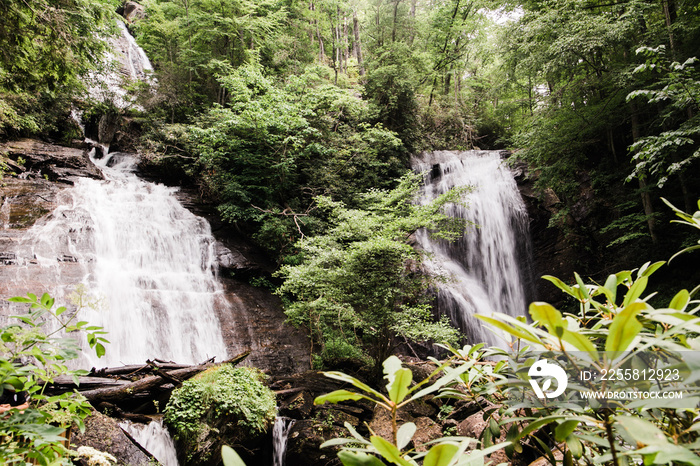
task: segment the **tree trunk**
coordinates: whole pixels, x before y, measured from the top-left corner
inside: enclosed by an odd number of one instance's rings
[[[176,387],[184,381],[205,370],[218,364],[207,362],[199,365],[187,366],[177,369],[167,370],[152,363],[149,365],[156,374],[147,376],[135,381],[115,380],[110,378],[94,377],[79,377],[80,387],[83,387],[83,382],[90,387],[98,387],[87,390],[79,391],[87,400],[94,404],[102,402],[112,402],[122,400],[138,394],[156,389],[164,385],[171,384]],[[53,393],[74,389],[73,381],[67,381],[58,380],[46,391]],[[245,359],[251,352],[247,351],[221,363],[236,365]],[[98,378],[102,378],[103,382],[99,383]],[[108,371],[112,372],[116,369],[108,369]]]
[[[645,214],[647,218],[647,223],[651,239],[653,244],[657,244],[658,239],[657,238],[655,225],[654,212],[652,201],[646,181],[646,173],[638,173],[637,177],[639,183],[640,193]],[[641,137],[639,119],[636,106],[632,101],[630,105],[633,142],[635,142]]]
[[[365,73],[363,63],[362,50],[360,38],[359,21],[357,17],[357,12],[353,9],[353,22],[354,44],[355,56],[357,60],[359,71],[359,76],[364,76]]]

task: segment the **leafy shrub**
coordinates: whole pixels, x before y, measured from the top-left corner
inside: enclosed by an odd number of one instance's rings
[[[13,322],[0,328],[0,396],[5,392],[27,395],[27,408],[21,405],[0,415],[0,457],[4,464],[66,464],[66,458],[72,453],[64,445],[66,429],[76,425],[82,432],[85,428],[83,419],[90,414],[90,405],[80,394],[72,393],[50,396],[44,394],[44,388],[60,376],[71,376],[77,381],[78,376],[88,374],[83,370],[69,370],[65,363],[78,357],[80,349],[75,339],[65,337],[64,333],[80,332],[86,334],[89,347],[94,349],[99,357],[104,354],[105,332],[99,326],[90,326],[86,321],[78,321],[80,310],[90,305],[83,289],[79,288],[74,295],[76,308],[70,310],[64,306],[54,307],[55,300],[45,293],[40,297],[30,293],[25,297],[13,297],[8,301],[30,305],[28,312],[10,317],[20,322]],[[53,324],[53,329],[47,329],[47,320]]]
[[[263,373],[253,368],[235,368],[229,365],[222,365],[210,369],[187,381],[179,388],[174,391],[164,412],[166,422],[175,429],[176,435],[179,439],[194,439],[207,424],[214,424],[219,418],[235,418],[238,426],[244,429],[247,433],[254,434],[265,432],[276,415],[276,405],[274,393],[265,386]]]

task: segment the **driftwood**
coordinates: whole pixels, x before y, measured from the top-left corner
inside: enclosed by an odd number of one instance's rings
[[[133,365],[120,368],[107,368],[91,372],[91,376],[78,377],[78,385],[70,378],[58,378],[48,389],[49,393],[64,392],[70,390],[77,390],[89,401],[94,404],[106,402],[115,402],[126,399],[138,397],[145,392],[168,390],[179,386],[182,382],[207,369],[216,365],[212,359],[198,365],[183,365],[153,361],[148,361],[146,365]],[[235,365],[243,361],[251,352],[246,351],[221,363]],[[126,376],[141,376],[146,373],[152,373],[136,380],[129,380]]]

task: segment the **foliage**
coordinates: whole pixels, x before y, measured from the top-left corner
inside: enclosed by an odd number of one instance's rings
[[[70,108],[70,99],[78,96],[85,89],[81,79],[102,62],[106,44],[103,39],[108,36],[113,28],[113,12],[117,4],[111,0],[9,0],[0,4],[0,15],[3,19],[3,26],[0,32],[0,123],[0,136],[51,130],[65,118]]]
[[[637,89],[628,94],[627,101],[640,98],[653,105],[664,105],[662,116],[664,130],[657,135],[646,136],[637,141],[629,147],[635,166],[630,178],[641,176],[648,172],[657,177],[657,184],[662,187],[670,176],[687,171],[691,163],[700,157],[700,93],[700,73],[697,67],[698,58],[692,56],[681,63],[675,61],[671,62],[667,56],[665,46],[661,44],[658,48],[640,47],[636,52],[647,60],[633,71],[637,75],[650,74],[656,76],[653,89]]]
[[[199,179],[219,205],[219,210],[224,219],[245,229],[276,258],[294,254],[293,243],[301,236],[310,234],[321,227],[319,219],[312,213],[312,195],[327,194],[352,204],[359,193],[373,187],[389,188],[405,169],[406,153],[400,140],[383,126],[368,124],[368,105],[351,92],[328,84],[324,67],[309,67],[303,75],[291,78],[283,85],[274,82],[258,63],[225,70],[218,78],[230,93],[230,103],[225,107],[216,107],[201,116],[191,126],[169,125],[151,131],[152,151],[166,154],[158,157],[168,164],[184,160],[188,172]]]
[[[236,368],[226,364],[209,369],[184,383],[174,391],[164,411],[166,423],[174,429],[176,437],[185,443],[196,441],[197,436],[206,424],[214,425],[218,419],[229,419],[246,432],[253,434],[265,432],[276,415],[276,403],[274,393],[264,385],[264,376],[259,370],[251,368]]]
[[[445,437],[430,442],[432,445],[426,453],[415,453],[407,449],[417,429],[416,425],[410,421],[399,425],[397,413],[401,407],[437,392],[470,370],[474,370],[473,364],[464,364],[453,370],[449,370],[449,364],[442,365],[436,369],[424,380],[411,386],[413,377],[410,369],[402,367],[401,361],[395,356],[391,356],[383,362],[384,376],[387,381],[385,395],[353,377],[340,372],[327,372],[323,375],[350,384],[363,392],[354,392],[343,389],[315,398],[314,404],[321,404],[326,402],[335,403],[350,400],[367,400],[390,412],[393,437],[389,440],[377,435],[371,435],[369,440],[364,438],[346,421],[345,426],[353,437],[335,439],[325,442],[321,447],[343,445],[337,456],[345,466],[366,465],[383,465],[376,455],[391,463],[403,466],[419,465],[418,460],[423,460],[422,465],[461,466],[483,464],[483,457],[497,450],[507,446],[509,442],[503,443],[480,450],[471,450],[469,454],[464,454],[475,440],[462,437]]]
[[[677,208],[665,199],[661,198],[675,213],[682,220],[674,220],[673,222],[687,225],[695,228],[700,230],[700,201],[698,201],[698,211],[697,211],[691,215]],[[700,249],[700,239],[697,245],[690,247],[684,249],[675,254],[669,261],[670,262],[674,258],[680,254],[697,249]]]
[[[632,461],[641,458],[645,464],[667,464],[674,462],[697,465],[697,408],[691,408],[696,402],[697,389],[692,382],[698,373],[691,360],[684,360],[682,350],[697,350],[699,339],[695,313],[700,309],[687,290],[680,290],[665,308],[654,308],[649,303],[650,295],[644,296],[649,278],[664,262],[645,263],[639,270],[623,271],[609,276],[603,285],[586,283],[576,274],[576,284],[569,285],[552,276],[543,277],[579,302],[578,312],[563,314],[547,303],[536,302],[529,305],[533,324],[504,315],[478,318],[517,338],[518,346],[527,345],[511,358],[509,368],[514,377],[498,385],[504,397],[516,397],[529,378],[526,374],[540,351],[549,351],[576,367],[586,367],[585,358],[601,373],[630,367],[641,352],[653,352],[689,364],[691,375],[675,387],[689,390],[688,408],[678,409],[651,399],[644,399],[625,406],[611,401],[604,406],[590,404],[582,406],[571,403],[539,404],[531,415],[518,416],[523,404],[512,405],[508,413],[511,418],[502,420],[501,425],[511,425],[517,441],[553,427],[558,440],[566,442],[566,456],[578,459],[583,456],[597,462],[611,461],[616,465],[628,458]],[[552,446],[541,444],[542,454],[551,455]],[[602,386],[591,386],[590,390],[607,390],[604,382]],[[617,292],[621,286],[624,293]]]
[[[66,306],[54,307],[55,301],[47,294],[38,297],[32,293],[26,296],[10,298],[11,302],[29,304],[28,314],[12,316],[18,323],[10,324],[0,329],[0,393],[25,393],[30,401],[30,406],[22,411],[13,408],[8,414],[0,416],[0,457],[8,464],[50,464],[65,463],[69,452],[63,444],[66,439],[62,436],[67,428],[76,425],[84,431],[83,419],[90,414],[90,406],[83,397],[75,393],[66,393],[55,396],[44,395],[44,388],[61,375],[72,376],[77,383],[77,376],[88,374],[83,370],[69,370],[65,363],[78,357],[79,347],[74,339],[63,335],[75,332],[86,332],[89,346],[97,351],[98,357],[104,354],[104,332],[100,326],[90,326],[86,321],[77,321],[83,302],[78,303],[76,309],[69,310]]]
[[[300,264],[283,266],[278,273],[285,280],[278,292],[285,300],[286,312],[291,323],[309,329],[314,343],[320,345],[322,355],[327,342],[344,341],[363,350],[378,366],[390,353],[395,344],[395,336],[420,340],[439,338],[453,340],[455,335],[446,321],[433,322],[425,305],[430,296],[425,292],[432,280],[420,271],[421,254],[408,243],[411,235],[420,228],[428,228],[445,237],[452,238],[462,224],[440,212],[446,203],[459,202],[464,190],[454,190],[423,206],[413,202],[419,187],[419,175],[405,175],[396,188],[390,191],[372,190],[363,196],[362,209],[350,209],[343,204],[326,197],[315,198],[318,209],[326,214],[331,226],[326,233],[304,238],[297,243],[301,256]]]

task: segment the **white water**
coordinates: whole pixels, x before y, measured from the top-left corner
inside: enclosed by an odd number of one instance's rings
[[[123,422],[119,425],[127,432],[145,449],[149,452],[164,466],[178,466],[178,464],[175,447],[172,439],[169,434],[167,428],[163,426],[162,420],[152,421],[147,425]]]
[[[112,153],[97,162],[107,177],[106,181],[81,178],[73,188],[65,191],[63,201],[45,222],[37,223],[29,235],[31,252],[42,267],[58,267],[56,258],[69,256],[83,268],[83,282],[88,290],[104,300],[99,309],[86,308],[80,318],[107,330],[110,344],[106,345],[106,355],[98,360],[92,351],[86,349],[83,353],[88,358],[81,365],[104,367],[125,364],[144,363],[147,357],[184,363],[199,363],[211,357],[225,359],[227,354],[216,315],[215,302],[222,289],[215,277],[214,240],[208,223],[181,206],[174,195],[176,189],[143,181],[131,172],[136,159],[127,154]]]
[[[278,416],[275,420],[273,428],[273,466],[284,466],[288,437],[295,420],[293,419]]]
[[[110,102],[120,109],[125,109],[131,106],[137,109],[144,110],[138,106],[133,104],[133,100],[126,89],[126,85],[132,82],[143,81],[153,85],[157,83],[151,76],[152,66],[145,52],[136,42],[124,23],[118,20],[119,35],[107,39],[110,50],[105,56],[106,70],[98,75],[92,75],[88,76],[90,96],[99,101],[106,101]]]
[[[471,151],[461,152],[439,151],[420,155],[412,161],[414,169],[425,174],[425,183],[422,200],[427,203],[455,186],[473,185],[474,190],[467,196],[467,206],[456,205],[449,207],[448,215],[465,219],[477,226],[469,226],[462,237],[452,243],[431,239],[426,231],[418,231],[417,236],[421,248],[432,255],[426,264],[432,270],[452,278],[438,290],[438,307],[440,312],[447,315],[467,336],[470,343],[484,342],[493,345],[504,344],[493,334],[483,329],[475,314],[490,315],[495,311],[515,316],[525,315],[527,301],[524,268],[522,264],[528,260],[529,241],[527,213],[512,173],[501,160],[498,151]]]

